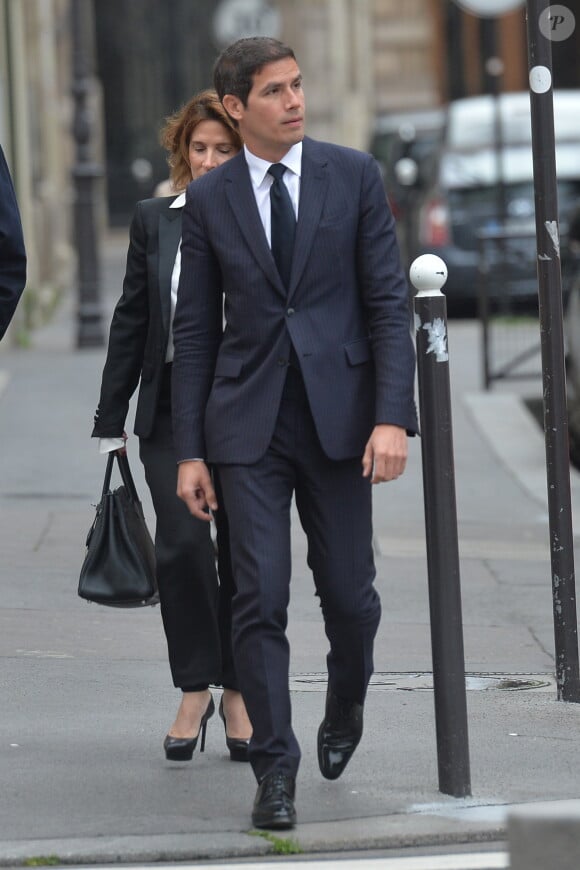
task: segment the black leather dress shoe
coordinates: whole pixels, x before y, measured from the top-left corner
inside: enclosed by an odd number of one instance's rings
[[[326,779],[335,780],[341,775],[360,741],[363,730],[363,706],[353,701],[339,697],[329,690],[327,694],[325,717],[319,728],[317,745],[319,767],[322,774]]]
[[[277,771],[266,776],[259,785],[253,807],[252,820],[254,827],[279,830],[292,828],[296,823],[296,813],[294,805],[295,787],[295,778]]]

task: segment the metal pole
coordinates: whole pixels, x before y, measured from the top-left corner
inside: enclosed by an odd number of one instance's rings
[[[489,390],[491,386],[490,341],[489,319],[490,315],[489,294],[489,279],[490,271],[486,249],[490,242],[480,233],[478,239],[478,314],[482,330],[482,364],[485,390]]]
[[[439,784],[440,791],[455,797],[471,795],[464,655],[453,453],[447,331],[446,299],[439,289],[447,278],[447,270],[442,260],[434,255],[423,255],[413,262],[410,272],[411,281],[419,291],[414,300],[418,367],[418,374],[427,554]]]
[[[75,188],[74,217],[74,231],[77,261],[78,298],[76,343],[78,348],[102,346],[105,342],[99,287],[98,241],[96,223],[95,183],[103,174],[102,167],[92,159],[93,145],[92,135],[93,131],[92,117],[88,101],[90,95],[92,66],[91,60],[92,50],[91,32],[93,21],[92,0],[72,0],[71,15],[73,62],[73,77],[72,94],[74,98],[74,119],[73,130],[76,147],[76,162],[73,168]]]
[[[548,497],[557,691],[559,700],[580,702],[580,691],[570,479],[563,329],[562,288],[561,279],[552,82],[552,55],[550,38],[543,35],[540,25],[541,15],[547,20],[549,13],[548,0],[527,0],[527,25],[535,203],[541,349],[543,378],[544,417]]]
[[[500,97],[503,87],[503,62],[498,54],[497,17],[483,19],[481,26],[484,37],[484,44],[485,60],[484,64],[485,84],[485,91],[492,97],[493,125],[493,144],[496,175],[497,213],[497,219],[501,229],[503,229],[507,211],[503,161],[503,138],[504,140]],[[502,243],[500,250],[500,255],[505,258],[505,247]]]

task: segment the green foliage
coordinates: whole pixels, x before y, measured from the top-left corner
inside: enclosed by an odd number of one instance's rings
[[[279,855],[288,855],[301,854],[303,851],[297,842],[291,839],[278,837],[275,835],[266,831],[257,831],[255,830],[250,832],[253,836],[258,836],[269,842],[273,847],[274,854]]]
[[[35,856],[24,861],[24,866],[30,867],[60,866],[63,862],[57,855],[49,855],[47,856]]]

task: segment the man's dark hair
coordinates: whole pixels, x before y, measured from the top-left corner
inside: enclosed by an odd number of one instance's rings
[[[251,37],[238,40],[226,48],[216,60],[213,73],[214,86],[221,101],[226,94],[231,94],[240,99],[244,106],[247,106],[247,100],[253,84],[253,76],[261,70],[267,64],[288,58],[296,59],[293,50],[288,46],[276,39],[269,37]]]

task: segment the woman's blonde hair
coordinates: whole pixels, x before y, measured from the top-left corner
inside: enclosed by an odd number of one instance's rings
[[[196,126],[202,121],[207,120],[216,121],[222,123],[229,133],[233,144],[239,151],[242,147],[242,140],[238,131],[233,125],[219,99],[215,90],[207,89],[197,94],[177,112],[165,119],[165,123],[160,134],[160,141],[162,145],[168,152],[167,160],[170,167],[170,177],[173,188],[177,191],[183,190],[192,179],[188,151],[191,137]]]

